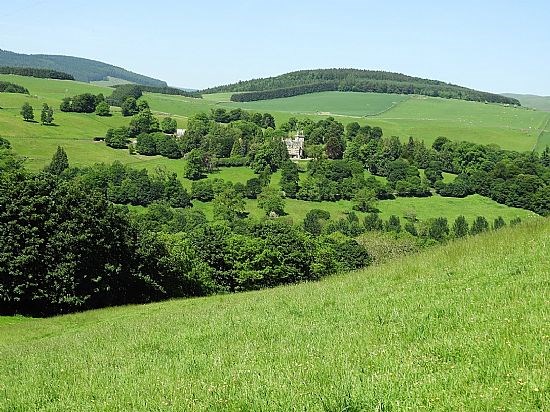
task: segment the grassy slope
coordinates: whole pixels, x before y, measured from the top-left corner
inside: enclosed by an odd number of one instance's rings
[[[306,114],[318,114],[323,112],[335,115],[360,116],[374,115],[387,110],[408,98],[407,96],[394,94],[339,92],[323,92],[321,93],[308,94],[293,97],[244,103],[232,103],[231,106],[240,107],[254,111],[271,112],[292,112]]]
[[[535,146],[540,132],[550,115],[546,113],[521,108],[507,107],[495,104],[487,104],[447,99],[414,97],[396,106],[394,109],[368,120],[371,124],[382,127],[386,135],[407,136],[411,135],[417,138],[424,139],[427,144],[431,144],[436,137],[442,135],[454,140],[465,140],[485,144],[496,144],[505,149],[510,149],[522,151],[532,150]]]
[[[503,95],[514,98],[518,99],[523,106],[534,108],[538,110],[550,111],[550,96],[527,95],[521,94],[516,94],[504,93]]]
[[[375,267],[313,283],[256,292],[109,309],[47,319],[0,322],[0,410],[256,410],[328,410],[332,411],[373,410],[547,410],[549,406],[548,358],[549,338],[548,286],[550,253],[550,220],[539,219],[529,224],[461,241]]]

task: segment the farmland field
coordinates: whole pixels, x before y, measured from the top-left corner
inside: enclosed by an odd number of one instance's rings
[[[490,223],[500,215],[508,222],[512,219],[518,217],[524,220],[538,216],[529,211],[503,205],[480,195],[472,195],[465,198],[448,198],[435,195],[427,198],[397,198],[393,200],[384,200],[379,202],[377,207],[380,211],[380,217],[386,220],[392,215],[396,215],[404,222],[404,216],[414,213],[419,221],[424,221],[431,218],[444,217],[448,219],[450,225],[459,215],[464,215],[470,224],[478,216],[485,216]],[[345,218],[352,210],[353,202],[348,200],[314,202],[292,199],[285,199],[285,211],[294,223],[301,223],[310,209],[319,209],[328,211],[331,215],[331,220]],[[258,207],[257,201],[248,199],[246,203],[246,211],[252,216],[258,218],[265,216],[265,212]],[[209,219],[213,218],[212,203],[193,201],[194,207],[204,212]],[[361,221],[366,214],[365,213],[354,211]]]
[[[550,220],[539,219],[524,225],[470,238],[371,268],[311,283],[254,292],[105,309],[47,319],[0,318],[0,410],[217,410],[339,410],[548,410],[548,287],[550,251]]]
[[[382,127],[386,135],[411,136],[424,140],[430,145],[437,136],[445,136],[453,140],[465,140],[483,144],[495,144],[504,149],[523,151],[531,150],[536,146],[538,137],[541,131],[550,117],[549,113],[535,111],[523,108],[506,107],[501,105],[436,98],[427,98],[415,96],[383,114],[368,119],[369,124]]]
[[[408,96],[396,94],[368,93],[340,92],[322,92],[285,98],[239,103],[224,103],[230,106],[239,107],[253,111],[282,112],[290,112],[304,114],[319,114],[353,116],[363,117],[369,115],[374,115],[383,112],[408,99]]]

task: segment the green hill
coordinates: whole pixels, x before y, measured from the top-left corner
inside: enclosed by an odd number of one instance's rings
[[[317,282],[247,293],[107,309],[47,319],[0,318],[0,410],[249,410],[264,411],[311,410],[339,411],[378,410],[545,410],[549,409],[548,354],[548,297],[550,220],[538,219],[533,222],[457,242],[371,268]]]
[[[544,111],[550,111],[550,96],[543,96],[524,94],[517,94],[505,93],[502,95],[512,98],[514,98],[520,101],[522,105],[528,107]]]
[[[77,80],[87,82],[108,80],[112,78],[118,79],[118,83],[125,81],[140,84],[160,87],[167,86],[166,82],[146,76],[128,71],[122,68],[104,63],[99,61],[70,56],[37,54],[33,55],[21,54],[3,50],[0,49],[0,66],[23,67],[50,69],[67,73],[72,75]]]
[[[327,91],[372,92],[395,94],[412,94],[485,102],[490,102],[520,105],[519,101],[515,99],[496,94],[479,91],[440,81],[420,78],[392,72],[353,69],[318,69],[314,70],[302,70],[284,74],[274,77],[254,79],[208,89],[201,91],[205,93],[231,92],[238,93],[231,96],[232,101],[242,102],[273,99]]]

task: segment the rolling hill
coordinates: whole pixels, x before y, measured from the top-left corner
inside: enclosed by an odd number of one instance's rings
[[[328,91],[369,92],[396,94],[412,94],[484,102],[502,103],[516,105],[521,105],[518,100],[500,95],[476,90],[436,80],[425,79],[392,72],[352,69],[317,69],[315,70],[302,70],[284,74],[274,77],[254,79],[208,89],[201,91],[206,93],[232,92],[231,100],[239,102],[274,99]]]
[[[548,410],[548,296],[550,220],[538,219],[527,224],[460,241],[363,270],[311,283],[247,293],[107,309],[45,319],[0,316],[0,410],[271,410],[322,410],[337,411],[381,410]]]
[[[37,54],[33,55],[15,53],[10,51],[0,50],[0,66],[25,67],[51,69],[73,75],[75,79],[83,82],[104,81],[111,82],[108,84],[113,84],[113,79],[119,79],[118,83],[129,82],[151,86],[155,86],[160,87],[167,86],[166,82],[126,70],[122,68],[94,60],[70,56]]]
[[[503,93],[503,95],[512,98],[519,100],[523,106],[533,108],[539,110],[546,111],[550,111],[550,96],[543,96],[524,94],[519,94]]]

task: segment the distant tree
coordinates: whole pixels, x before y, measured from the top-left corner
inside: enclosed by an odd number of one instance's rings
[[[264,113],[262,116],[262,127],[265,128],[271,128],[275,129],[275,120],[273,116],[269,113]]]
[[[429,237],[438,241],[441,242],[445,240],[449,233],[449,228],[447,219],[443,217],[437,217],[439,218],[431,219],[428,223],[428,233]]]
[[[385,232],[386,231],[400,232],[401,230],[401,226],[399,217],[395,215],[391,215],[388,220],[384,225]]]
[[[252,178],[246,181],[245,189],[246,197],[252,199],[256,199],[259,194],[260,194],[262,190],[262,186],[261,182],[259,178]]]
[[[414,223],[410,221],[407,221],[404,226],[404,230],[414,236],[418,236],[418,231]]]
[[[361,127],[360,126],[358,122],[352,122],[346,125],[346,135],[347,139],[351,140],[355,138],[359,132]]]
[[[168,134],[172,134],[176,133],[177,129],[177,121],[174,119],[170,117],[165,117],[162,121],[160,127],[163,132]]]
[[[505,226],[506,224],[504,220],[501,216],[499,216],[494,220],[493,225],[493,230],[497,230]]]
[[[279,216],[286,214],[284,213],[285,202],[280,191],[272,187],[266,186],[262,191],[258,197],[258,206],[266,212],[266,215],[269,215],[273,213]]]
[[[105,138],[105,142],[107,146],[117,149],[127,148],[129,140],[129,133],[127,127],[121,127],[119,128],[114,128],[108,129]]]
[[[11,143],[6,139],[0,136],[0,149],[7,149],[7,150],[11,149]]]
[[[178,159],[182,157],[182,153],[180,149],[174,136],[169,136],[158,133],[161,135],[157,137],[156,147],[159,154],[165,157],[172,159]]]
[[[317,236],[321,234],[323,226],[330,218],[330,214],[328,211],[317,209],[311,209],[307,213],[303,223],[305,232],[306,231],[309,233]]]
[[[443,180],[442,169],[442,163],[439,161],[431,161],[429,164],[428,168],[425,169],[425,174],[426,178],[431,184],[433,186],[437,180],[438,181]]]
[[[184,174],[185,177],[191,180],[196,180],[201,179],[204,175],[206,168],[206,163],[205,165],[206,158],[205,154],[202,150],[198,149],[192,149],[188,154],[186,159],[187,161]]]
[[[22,107],[20,113],[25,121],[29,121],[34,120],[34,114],[33,107],[27,102],[25,102]]]
[[[51,162],[47,167],[46,165],[45,171],[51,174],[59,176],[65,170],[69,167],[68,157],[66,153],[62,147],[58,146],[56,151],[52,158]]]
[[[231,222],[235,220],[245,212],[245,202],[241,195],[236,192],[234,188],[227,188],[223,191],[215,196],[212,203],[214,217],[215,219],[224,220]]]
[[[381,218],[380,218],[378,214],[373,212],[365,216],[363,224],[364,224],[366,230],[369,231],[379,231],[383,230],[383,222]]]
[[[110,110],[110,106],[107,102],[103,101],[101,102],[99,102],[96,107],[95,112],[98,116],[104,116],[102,117],[111,116]]]
[[[325,150],[326,154],[329,159],[342,159],[344,151],[344,146],[343,142],[340,138],[335,136],[332,136],[328,138],[325,146]]]
[[[521,219],[520,217],[516,217],[510,220],[510,226],[514,226],[520,223],[521,223]]]
[[[127,97],[123,102],[121,106],[121,109],[122,115],[126,117],[135,115],[139,112],[136,101],[137,100],[133,97]]]
[[[164,185],[164,196],[167,200],[171,207],[178,208],[183,208],[191,206],[190,196],[186,189],[183,186],[180,180],[177,179],[177,175],[175,173],[171,173],[167,178]]]
[[[134,115],[130,121],[129,130],[130,136],[136,136],[142,133],[149,133],[154,132],[159,130],[159,124],[156,118],[148,108]]]
[[[146,110],[150,110],[150,108],[149,104],[147,100],[142,99],[138,101],[137,102],[137,106],[138,112],[141,112]]]
[[[547,145],[542,153],[540,158],[542,165],[546,167],[550,167],[550,147]]]
[[[453,224],[452,228],[452,232],[455,238],[460,238],[468,235],[469,231],[469,226],[466,218],[462,215],[456,218]]]
[[[440,136],[436,138],[432,145],[432,147],[434,150],[440,152],[443,147],[446,144],[451,141],[449,139],[443,136]]]
[[[125,85],[117,86],[110,97],[106,99],[111,105],[116,106],[122,106],[122,105],[128,97],[132,97],[136,102],[142,95],[142,86],[135,84],[127,84]],[[132,115],[136,113],[132,113],[127,115]]]
[[[136,147],[136,151],[140,154],[144,155],[149,156],[157,155],[159,153],[157,147],[157,140],[153,134],[146,133],[142,133],[137,136]]]
[[[471,234],[474,235],[487,231],[489,229],[489,225],[485,217],[481,216],[477,216],[472,225],[470,231]]]
[[[288,161],[283,164],[281,171],[281,176],[280,185],[281,189],[287,197],[294,198],[299,189],[299,181],[298,168],[296,164],[290,161]]]
[[[353,200],[354,202],[353,209],[363,212],[379,212],[376,206],[377,200],[375,191],[371,189],[364,188],[356,191]]]
[[[52,124],[54,119],[53,114],[53,108],[47,105],[49,104],[45,103],[44,103],[42,108],[41,115],[41,123],[44,125],[50,125]]]

